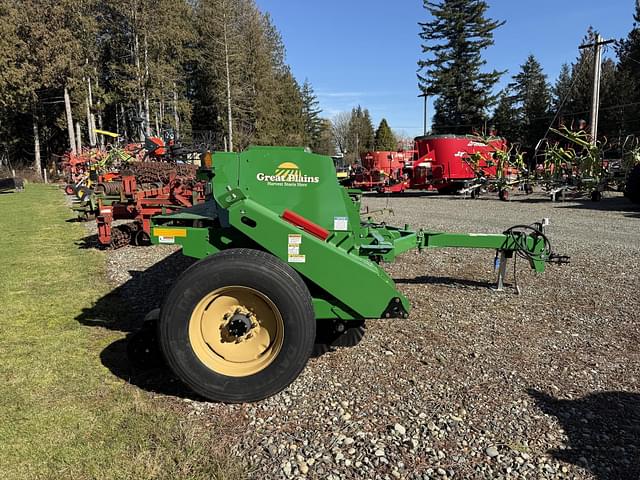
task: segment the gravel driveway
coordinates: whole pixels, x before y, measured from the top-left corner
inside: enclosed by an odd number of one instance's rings
[[[500,202],[494,199],[465,200],[460,198],[410,194],[402,197],[366,197],[363,204],[373,211],[390,207],[394,213],[375,213],[376,220],[430,230],[500,232],[513,225],[551,218],[549,232],[555,251],[573,257],[570,266],[552,266],[542,275],[533,274],[521,262],[517,277],[523,294],[492,292],[494,251],[436,250],[402,255],[398,262],[385,267],[414,305],[409,320],[368,321],[366,337],[357,347],[332,351],[312,360],[298,380],[281,394],[253,405],[229,406],[202,402],[180,389],[159,388],[154,384],[159,374],[133,373],[124,366],[114,372],[184,408],[185,414],[202,416],[203,422],[229,422],[228,447],[246,462],[253,478],[383,479],[472,478],[574,478],[623,479],[640,478],[640,211],[619,197],[608,197],[598,204],[574,201],[554,204],[541,197]],[[116,295],[143,310],[152,306],[139,302],[144,295],[158,301],[172,281],[171,275],[162,274],[141,284],[132,278],[154,264],[173,252],[172,248],[127,248],[107,253],[110,278],[119,285]],[[189,262],[173,257],[181,269]],[[155,295],[143,293],[151,287]]]

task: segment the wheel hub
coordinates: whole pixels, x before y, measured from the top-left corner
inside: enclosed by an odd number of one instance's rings
[[[190,340],[196,356],[209,368],[223,375],[240,377],[252,375],[264,369],[276,358],[282,346],[284,338],[284,328],[281,314],[271,300],[262,293],[248,287],[236,286],[229,286],[218,289],[203,297],[192,313],[189,329]]]
[[[253,324],[249,315],[244,314],[240,313],[235,313],[229,321],[227,328],[230,334],[237,338],[243,337],[245,335],[253,328]]]

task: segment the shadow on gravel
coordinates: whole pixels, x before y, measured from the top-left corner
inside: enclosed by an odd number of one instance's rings
[[[575,400],[561,400],[535,390],[528,390],[529,395],[534,398],[538,406],[544,413],[557,417],[570,441],[566,450],[551,450],[550,452],[558,460],[577,465],[590,471],[600,480],[627,479],[640,479],[640,394],[628,392],[610,392],[594,393]]]
[[[126,338],[116,341],[105,348],[100,355],[101,363],[118,377],[147,391],[169,395],[194,399],[199,398],[173,376],[165,365],[157,361],[149,365],[133,366],[129,360],[127,353],[128,344],[142,325],[145,315],[150,311],[160,306],[167,292],[182,272],[196,261],[177,252],[143,271],[130,271],[131,278],[125,283],[117,287],[96,302],[93,307],[84,309],[76,319],[83,325],[103,328],[127,333]]]
[[[558,204],[558,208],[576,209],[583,210],[610,211],[627,212],[640,215],[640,205],[631,203],[628,199],[621,197],[605,198],[598,202],[591,201],[590,199],[584,199],[572,200],[572,204],[566,205]]]
[[[542,198],[540,197],[514,196],[513,196],[507,203],[512,203],[535,204],[550,204],[555,205],[558,204],[553,202],[547,197]],[[574,202],[578,200],[572,199],[567,199],[566,202]]]
[[[370,198],[418,198],[422,197],[443,198],[451,198],[443,195],[439,195],[437,192],[423,191],[406,191],[404,192],[392,192],[388,193],[370,192],[363,192],[363,196]]]
[[[481,281],[449,277],[435,276],[418,276],[418,277],[406,279],[398,278],[393,280],[398,284],[428,284],[445,285],[457,287],[491,288],[496,286],[494,282]]]
[[[129,271],[131,278],[98,300],[93,307],[84,309],[76,319],[83,325],[127,333],[125,338],[116,341],[106,347],[100,354],[101,363],[118,377],[144,390],[165,395],[194,399],[201,399],[178,380],[164,363],[156,341],[154,328],[140,328],[145,324],[144,319],[149,312],[160,307],[171,286],[175,283],[179,275],[197,260],[183,255],[180,250],[143,271]],[[142,362],[131,363],[129,355],[132,346],[136,347],[136,352],[149,351],[151,355],[143,355]],[[311,358],[316,358],[333,351],[333,347],[315,348]],[[93,236],[85,237],[78,245],[82,248],[92,248]]]

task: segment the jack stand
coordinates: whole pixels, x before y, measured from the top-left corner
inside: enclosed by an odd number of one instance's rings
[[[506,275],[506,271],[508,260],[508,258],[505,251],[501,251],[500,254],[498,273],[497,285],[496,286],[495,291],[500,292],[504,292],[504,280]]]
[[[493,291],[500,292],[505,292],[505,285],[504,281],[506,277],[506,273],[507,269],[508,261],[513,255],[511,252],[501,251],[499,260],[497,284]],[[521,291],[514,274],[515,290],[516,294],[520,296]]]

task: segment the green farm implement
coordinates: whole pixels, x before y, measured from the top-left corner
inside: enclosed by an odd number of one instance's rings
[[[347,190],[338,184],[332,159],[297,148],[254,147],[242,153],[215,153],[212,167],[203,170],[210,180],[211,200],[173,214],[152,217],[151,239],[154,244],[180,244],[184,255],[201,259],[183,273],[164,299],[157,323],[157,333],[164,358],[176,375],[196,392],[211,400],[227,402],[255,401],[273,395],[291,383],[304,368],[316,342],[335,345],[355,344],[361,337],[365,320],[383,318],[406,319],[412,306],[380,265],[410,250],[449,247],[490,249],[501,259],[498,278],[501,287],[508,258],[523,257],[535,272],[543,272],[547,262],[565,263],[568,259],[553,254],[542,223],[512,228],[500,234],[472,234],[448,233],[398,228],[360,218],[360,192]]]

